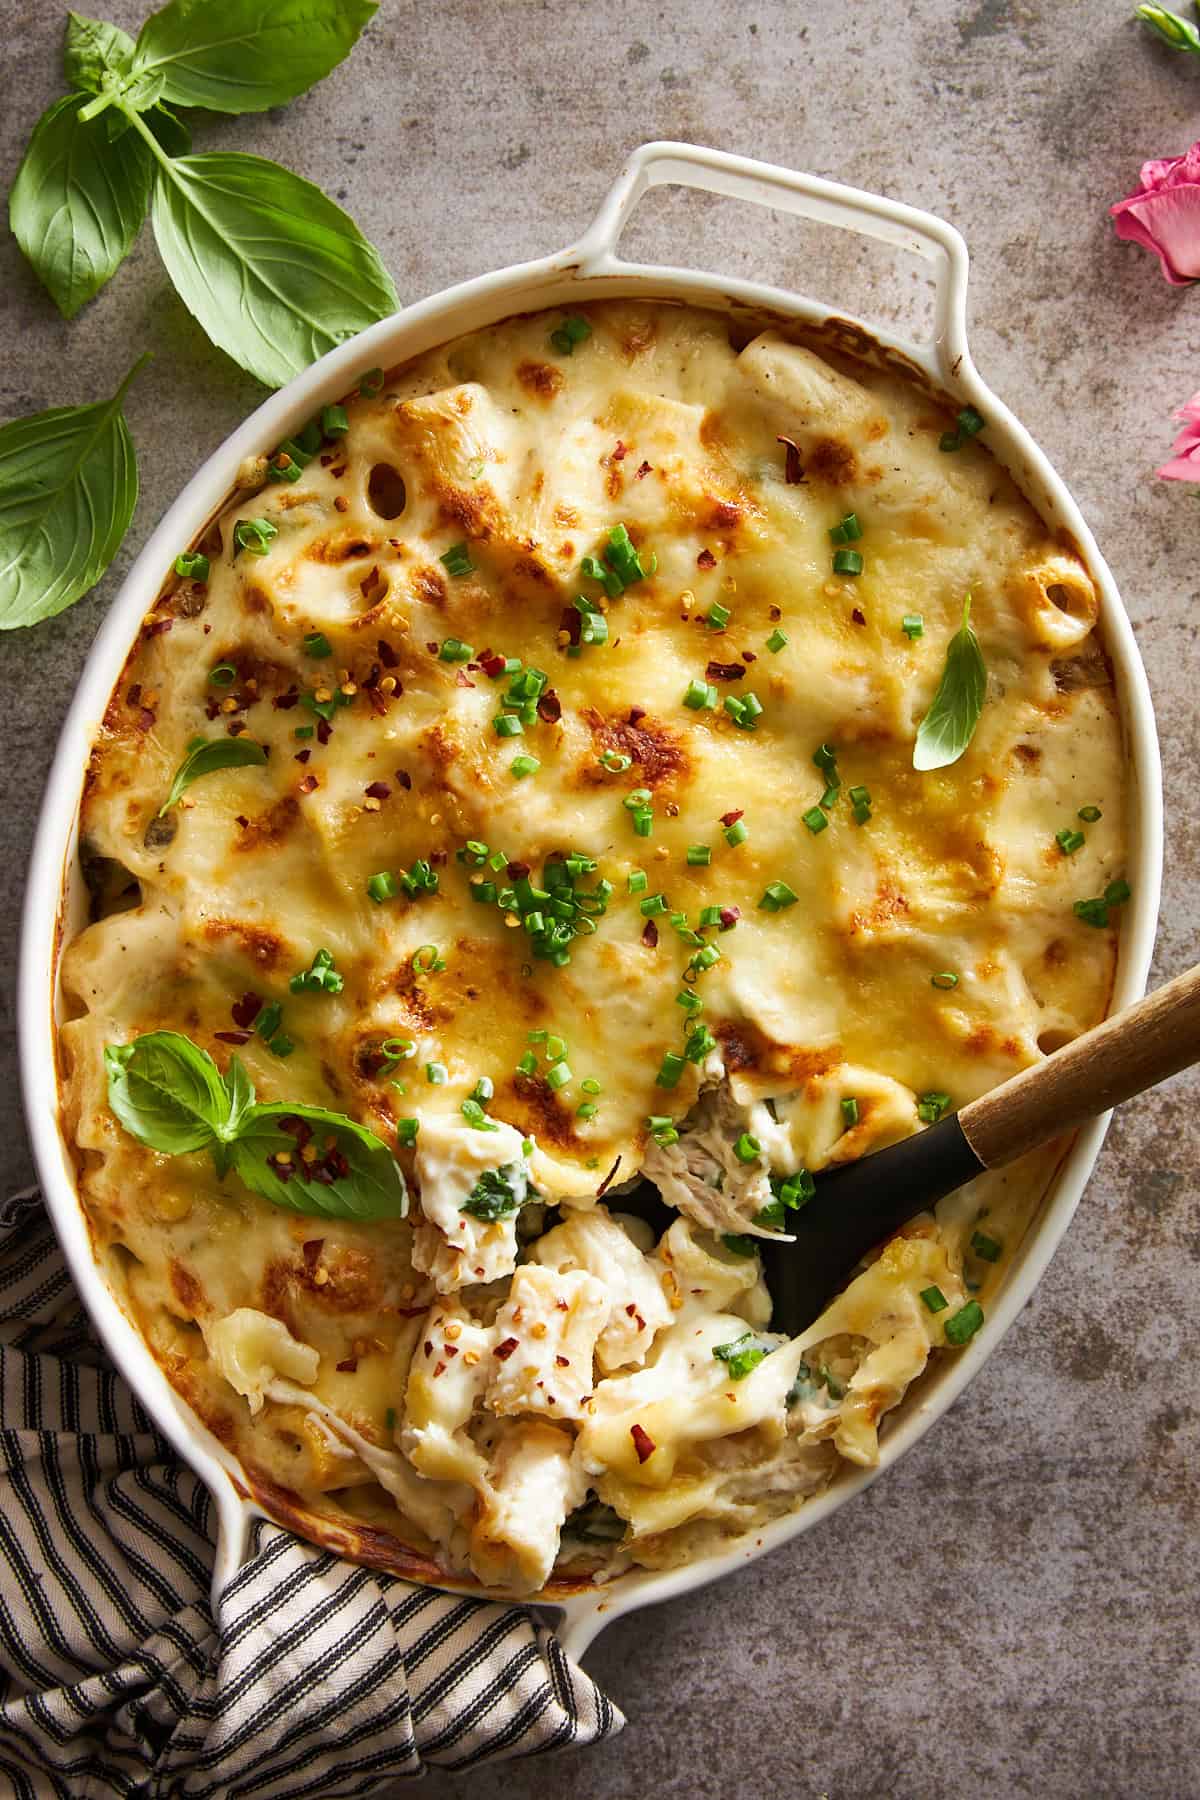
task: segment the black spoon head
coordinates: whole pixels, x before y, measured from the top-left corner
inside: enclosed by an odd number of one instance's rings
[[[787,1213],[787,1228],[797,1240],[789,1243],[756,1238],[773,1304],[772,1329],[793,1337],[803,1332],[846,1285],[860,1259],[909,1220],[982,1172],[983,1166],[967,1140],[956,1114],[925,1130],[862,1159],[815,1175],[815,1194],[801,1209]]]

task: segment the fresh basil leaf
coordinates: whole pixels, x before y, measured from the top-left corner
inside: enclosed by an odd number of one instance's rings
[[[302,1213],[367,1220],[405,1217],[408,1203],[404,1177],[387,1146],[373,1133],[346,1116],[315,1107],[279,1104],[254,1106],[231,1146],[232,1166],[243,1183],[263,1199]],[[274,1159],[281,1153],[290,1159],[284,1166],[293,1172],[285,1178]],[[314,1161],[306,1162],[301,1151],[309,1145],[319,1153]]]
[[[243,1063],[235,1053],[231,1057],[224,1079],[224,1083],[229,1103],[227,1135],[234,1138],[242,1129],[255,1103],[255,1090]]]
[[[256,112],[287,103],[321,80],[347,55],[376,8],[372,0],[220,0],[173,0],[146,21],[138,38],[134,58],[134,71],[162,75],[162,98],[176,104],[235,114]]]
[[[68,15],[64,44],[64,69],[67,81],[73,87],[97,96],[103,91],[103,79],[106,74],[119,80],[129,72],[134,54],[134,40],[121,29],[105,22],[82,16],[72,11]]]
[[[931,705],[919,727],[913,753],[913,767],[922,773],[950,765],[961,757],[972,738],[982,711],[986,688],[986,668],[978,640],[969,622],[971,597],[968,593],[964,603],[962,625],[950,642],[941,679]]]
[[[233,738],[203,740],[189,750],[176,772],[167,798],[157,816],[162,817],[175,806],[194,781],[212,773],[229,768],[265,764],[268,755],[261,744],[243,737]]]
[[[108,1081],[108,1104],[120,1123],[139,1141],[162,1153],[177,1154],[205,1149],[225,1133],[230,1113],[230,1097],[215,1063],[208,1053],[180,1034],[164,1031],[144,1034],[128,1045],[108,1045],[104,1052]]]
[[[110,400],[80,407],[55,409],[14,421],[0,429],[0,630],[28,625],[64,610],[89,590],[111,562],[133,515],[138,489],[135,453],[120,406],[126,390],[141,365],[142,357]]]
[[[377,253],[349,218],[315,186],[270,161],[242,154],[220,152],[163,161],[154,189],[153,220],[158,247],[177,291],[212,341],[268,386],[280,386],[337,344],[394,310],[400,303]]]
[[[10,192],[9,215],[12,230],[22,250],[64,316],[70,319],[112,277],[133,244],[149,205],[153,176],[153,157],[147,145],[134,133],[111,142],[105,115],[83,122],[79,112],[89,103],[86,94],[74,93],[54,102],[34,129]]]

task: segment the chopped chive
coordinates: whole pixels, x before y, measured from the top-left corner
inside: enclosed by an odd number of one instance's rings
[[[944,1327],[945,1338],[948,1343],[960,1346],[969,1341],[978,1331],[984,1323],[984,1314],[982,1308],[976,1300],[970,1300],[961,1309],[946,1320]]]
[[[549,1034],[546,1039],[545,1057],[548,1062],[558,1062],[567,1056],[567,1045],[563,1038],[554,1034]]]
[[[427,944],[418,948],[411,958],[411,966],[416,973],[423,974],[444,971],[447,965],[436,945]]]
[[[708,866],[711,862],[711,847],[703,844],[688,845],[686,852],[686,865],[699,867]]]
[[[415,1142],[419,1133],[420,1122],[417,1117],[406,1117],[396,1120],[396,1126],[397,1140],[401,1145],[411,1147]]]
[[[381,871],[370,876],[366,883],[366,890],[370,898],[377,904],[394,898],[400,893],[400,886],[395,874],[389,871]]]
[[[496,736],[502,739],[522,734],[523,728],[520,718],[511,713],[503,713],[494,717],[492,721],[493,729]]]
[[[665,1089],[673,1089],[677,1084],[686,1065],[684,1058],[673,1052],[667,1052],[664,1056],[656,1080],[656,1085]]]
[[[724,1246],[736,1255],[747,1257],[757,1254],[757,1249],[754,1239],[748,1236],[737,1234],[722,1234],[721,1240]]]
[[[279,529],[271,520],[264,518],[238,520],[233,531],[234,556],[242,549],[257,557],[266,557],[273,540],[277,537]]]
[[[748,1132],[742,1132],[734,1143],[733,1150],[739,1162],[746,1164],[756,1161],[761,1155],[761,1143]]]
[[[563,355],[569,356],[573,354],[575,347],[586,340],[592,334],[592,327],[586,319],[578,315],[568,315],[557,328],[550,333],[549,340],[553,348]]]
[[[843,1120],[847,1129],[854,1127],[859,1123],[859,1110],[857,1097],[843,1097],[840,1103]]]
[[[738,820],[724,829],[724,836],[727,843],[731,847],[736,847],[746,841],[748,834],[748,829],[743,820]]]
[[[777,627],[770,635],[766,641],[766,648],[774,654],[779,653],[790,641],[787,634]]]
[[[232,663],[219,663],[210,670],[208,677],[208,681],[212,686],[225,687],[232,685],[237,680],[237,669]]]
[[[717,699],[717,689],[713,686],[694,678],[690,682],[683,696],[683,704],[693,710],[701,710],[715,707]]]
[[[627,890],[630,895],[645,892],[648,884],[648,879],[645,871],[638,869],[630,872],[627,881]]]
[[[835,552],[832,561],[832,568],[835,573],[857,577],[863,572],[864,564],[864,559],[861,553],[846,549],[840,549]]]
[[[305,635],[303,642],[304,651],[309,657],[321,659],[330,657],[333,653],[331,645],[325,633],[315,631]]]
[[[789,885],[782,881],[774,881],[768,884],[758,904],[759,909],[774,913],[789,907],[797,902],[799,897]]]
[[[323,435],[328,438],[343,435],[349,431],[350,423],[344,408],[338,403],[322,408],[320,423]]]
[[[602,1090],[601,1083],[593,1077],[589,1077],[583,1079],[580,1085],[583,1092],[592,1096],[601,1094]]]
[[[926,1307],[931,1313],[936,1314],[946,1309],[949,1303],[939,1286],[934,1285],[922,1290],[919,1297]]]
[[[940,971],[933,974],[930,979],[932,987],[942,990],[951,990],[957,987],[959,983],[959,975],[952,971]]]
[[[515,779],[521,779],[536,773],[541,767],[539,760],[531,756],[522,754],[515,757],[509,766],[510,772]]]
[[[443,640],[438,653],[439,660],[449,663],[469,662],[474,655],[473,647],[458,638],[451,636]]]
[[[433,1085],[442,1085],[446,1083],[448,1076],[445,1066],[436,1062],[430,1062],[425,1065],[425,1073],[427,1081]]]
[[[996,1240],[984,1233],[977,1230],[973,1235],[970,1241],[970,1247],[980,1258],[992,1264],[998,1260],[1002,1252],[1002,1245]]]
[[[1131,896],[1131,889],[1128,883],[1122,878],[1109,884],[1103,896],[1105,903],[1112,906],[1118,906],[1127,902]]]
[[[655,1143],[662,1147],[668,1147],[678,1142],[679,1134],[673,1120],[669,1116],[649,1115],[644,1122]],[[673,1080],[669,1085],[674,1085]]]
[[[315,727],[309,725],[294,728],[293,736],[297,740],[308,740],[312,739],[315,733]]]
[[[546,1070],[545,1079],[549,1087],[556,1091],[569,1083],[572,1079],[572,1072],[566,1060],[559,1060]]]
[[[699,910],[698,925],[701,930],[720,925],[722,921],[722,908],[717,905],[706,905]]]
[[[466,543],[462,541],[452,546],[439,557],[449,576],[460,577],[473,573],[474,569]]]
[[[838,525],[829,529],[829,540],[836,545],[854,542],[861,538],[864,533],[855,513],[851,513],[844,516]]]
[[[703,1002],[698,995],[688,990],[684,990],[676,995],[676,1003],[688,1013],[693,1014],[703,1009]]]
[[[576,1109],[576,1116],[581,1119],[587,1121],[595,1118],[599,1111],[598,1105],[591,1100],[580,1104]]]
[[[599,758],[600,764],[609,771],[619,773],[628,769],[632,764],[632,756],[606,748]]]
[[[731,611],[719,603],[713,602],[704,620],[705,625],[711,630],[723,630],[728,624],[731,617]]]
[[[1085,834],[1072,828],[1065,828],[1056,833],[1056,842],[1065,855],[1073,855],[1085,844]]]
[[[687,1061],[697,1065],[717,1047],[717,1039],[705,1024],[699,1023],[693,1027],[686,1040],[684,1054]]]
[[[951,1100],[948,1094],[936,1091],[930,1091],[919,1096],[917,1106],[918,1118],[925,1123],[936,1123],[951,1107]]]
[[[182,552],[175,558],[174,569],[175,573],[182,578],[195,580],[202,583],[208,580],[210,572],[210,562],[207,556],[198,552]]]
[[[1091,805],[1079,809],[1077,817],[1087,823],[1093,823],[1099,821],[1102,817],[1101,808]]]
[[[631,815],[635,835],[645,838],[652,836],[653,822],[653,813],[647,806],[633,811]]]
[[[480,1101],[473,1096],[461,1102],[460,1111],[468,1125],[477,1130],[495,1132],[499,1130],[498,1124],[488,1118]]]
[[[826,829],[829,822],[825,811],[818,805],[805,812],[802,816],[802,821],[815,836]]]
[[[642,915],[646,917],[651,917],[665,914],[669,909],[669,903],[665,895],[660,892],[646,897],[640,902],[639,909]]]
[[[535,1054],[531,1051],[526,1051],[517,1062],[517,1072],[527,1076],[535,1076],[537,1072],[537,1060]]]
[[[901,627],[904,634],[911,640],[919,639],[924,633],[923,615],[914,613],[903,616]]]
[[[363,373],[358,380],[358,390],[360,395],[366,397],[373,397],[381,391],[384,384],[384,372],[382,368],[376,367]]]

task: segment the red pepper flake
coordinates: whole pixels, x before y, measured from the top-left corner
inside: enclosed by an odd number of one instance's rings
[[[659,934],[653,919],[647,919],[641,935],[641,941],[647,948],[656,948],[659,941]]]
[[[320,465],[327,468],[334,460],[335,453],[323,453],[320,458]]]
[[[644,1464],[656,1449],[655,1443],[640,1425],[635,1423],[631,1428],[631,1435],[638,1458],[639,1464]]]
[[[508,1359],[518,1346],[518,1339],[514,1337],[509,1337],[495,1347],[493,1353],[496,1358],[503,1361]]]
[[[244,1045],[249,1040],[251,1033],[247,1031],[215,1031],[213,1034],[215,1038],[223,1042],[238,1046]]]
[[[411,775],[402,769],[395,771],[395,777],[399,785],[406,791],[411,791],[412,783]]]
[[[142,688],[140,683],[134,683],[129,689],[126,697],[128,703],[131,707],[135,707],[140,704],[142,692]]]
[[[311,748],[304,748],[299,752],[294,754],[294,758],[298,763],[305,764],[309,761],[311,754]]]
[[[161,635],[171,630],[174,622],[173,618],[165,617],[154,621],[144,628],[143,636],[148,639]]]
[[[506,866],[506,874],[509,880],[518,881],[528,876],[531,872],[531,865],[521,861],[511,861]]]
[[[734,681],[742,679],[746,672],[744,667],[737,663],[723,663],[711,660],[706,667],[706,678],[710,681]]]
[[[289,710],[297,704],[299,699],[299,690],[293,687],[273,699],[272,704],[275,709],[282,710]]]
[[[302,1246],[303,1257],[306,1269],[311,1272],[319,1261],[323,1248],[325,1239],[306,1240]]]
[[[439,651],[439,644],[435,641],[427,641],[425,647],[430,654],[437,655]]]
[[[297,1115],[288,1115],[280,1118],[279,1123],[280,1129],[294,1138],[298,1145],[302,1148],[311,1141],[313,1134],[313,1129],[310,1123]]]
[[[316,776],[312,774],[306,774],[301,780],[299,786],[302,793],[308,794],[316,790],[319,784]]]
[[[391,669],[399,666],[399,659],[395,651],[386,640],[380,639],[377,643],[377,651],[380,661],[384,667]]]
[[[803,483],[805,479],[799,446],[788,437],[779,436],[776,441],[785,446],[785,481],[789,486]]]
[[[744,809],[740,809],[727,812],[721,815],[719,821],[723,827],[727,827],[731,826],[741,820],[744,815]]]
[[[622,1159],[619,1153],[617,1158],[597,1190],[597,1197],[603,1197],[615,1178]]]
[[[779,621],[782,617],[782,609],[776,605],[772,605],[769,609],[769,618],[773,621]]]
[[[388,709],[388,698],[376,688],[372,687],[366,689],[369,704],[373,713],[377,716],[386,716]]]
[[[716,566],[716,556],[708,549],[706,548],[701,550],[696,559],[697,567],[704,569],[710,569]]]
[[[474,689],[476,685],[460,667],[455,673],[455,683],[458,688]]]
[[[436,849],[429,852],[428,860],[433,867],[440,867],[445,865],[448,860],[448,852],[443,849]]]
[[[748,664],[757,660],[756,654],[748,650],[743,650],[741,654],[743,661]]]
[[[336,1363],[336,1369],[340,1372],[346,1372],[353,1373],[357,1371],[358,1363],[357,1358],[352,1357]]]
[[[263,1005],[263,1001],[259,995],[249,991],[231,1006],[231,1014],[236,1025],[249,1030]]]
[[[627,446],[619,439],[612,453],[612,457],[614,461],[620,461],[624,459],[627,454]]]
[[[851,619],[857,626],[864,626],[866,622],[865,615],[860,608],[856,607],[852,610]]]
[[[635,479],[640,480],[652,471],[652,467],[648,461],[643,461],[635,473]]]
[[[227,729],[227,735],[235,738],[243,734],[246,729],[246,721],[234,719],[229,722]]]
[[[154,711],[148,708],[142,708],[139,714],[138,721],[139,728],[144,731],[148,731],[153,728],[156,723],[156,715]]]
[[[628,716],[628,723],[631,725],[637,725],[646,715],[646,709],[639,706],[635,706],[630,709]]]
[[[369,692],[377,686],[380,678],[381,668],[378,663],[373,663],[366,677],[361,681],[360,685],[364,690]]]
[[[561,1355],[556,1355],[555,1360],[556,1366],[562,1368],[566,1368],[570,1366],[570,1359]]]
[[[581,643],[582,623],[582,616],[577,608],[564,608],[560,614],[559,629],[560,634],[566,634],[572,646],[577,646]]]
[[[481,654],[479,659],[481,668],[490,679],[496,679],[504,673],[506,658],[488,651]]]
[[[365,791],[367,796],[381,800],[389,798],[391,791],[389,785],[385,782],[377,780],[369,784]]]
[[[733,928],[741,916],[740,909],[735,905],[720,908],[720,930],[725,931]]]
[[[235,821],[243,830],[246,829],[249,823],[248,817],[244,815],[235,815]]]
[[[539,698],[536,705],[537,715],[545,722],[557,722],[562,716],[562,706],[561,701],[555,690],[549,687]]]
[[[316,726],[316,732],[318,743],[323,746],[327,745],[332,735],[332,728],[329,722],[322,718],[318,718]]]

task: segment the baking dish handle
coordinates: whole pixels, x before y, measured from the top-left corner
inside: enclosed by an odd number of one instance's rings
[[[793,170],[686,143],[660,141],[644,144],[634,152],[610,190],[590,228],[568,254],[584,276],[621,273],[632,267],[616,254],[621,234],[644,193],[661,185],[680,185],[744,201],[880,239],[933,263],[935,274],[935,308],[933,344],[945,373],[955,375],[966,356],[965,311],[968,258],[965,242],[953,227],[934,216],[894,201]]]

